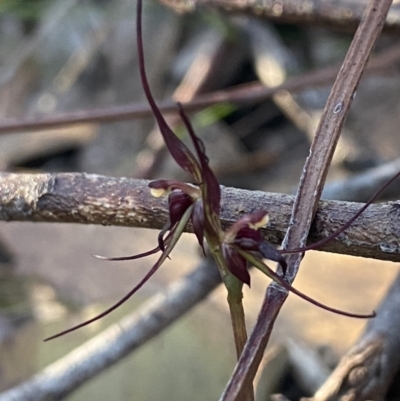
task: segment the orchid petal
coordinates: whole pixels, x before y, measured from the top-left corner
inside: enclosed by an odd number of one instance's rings
[[[250,243],[259,244],[265,241],[265,239],[262,235],[259,230],[256,230],[246,226],[246,227],[240,229],[237,233],[234,240],[235,243],[242,242],[246,240],[248,240],[250,245]]]
[[[144,51],[143,47],[142,32],[142,0],[138,0],[137,7],[137,38],[138,60],[143,89],[147,98],[167,147],[170,153],[179,166],[192,176],[193,179],[197,182],[201,182],[201,169],[196,159],[189,149],[175,134],[168,125],[161,113],[155,101],[151,92],[145,69]]]
[[[168,220],[159,233],[157,239],[158,237],[158,245],[162,252],[164,252],[165,248],[165,244],[164,235],[169,231],[170,231],[173,226],[170,221],[169,218]]]
[[[156,253],[160,251],[160,247],[158,245],[157,247],[152,249],[152,250],[142,253],[134,255],[121,257],[108,257],[95,254],[91,255],[94,257],[98,259],[110,261],[122,261],[133,260],[149,256]]]
[[[219,216],[220,212],[221,190],[217,179],[208,164],[208,159],[205,152],[204,144],[195,134],[192,126],[182,107],[182,105],[178,103],[180,115],[182,120],[185,125],[195,147],[201,165],[202,173],[202,180],[201,185],[203,201],[203,206],[205,213],[205,222],[209,229],[209,235],[214,234],[216,240],[220,239],[218,237],[220,229],[220,223]]]
[[[225,242],[234,242],[235,239],[240,236],[244,236],[257,235],[249,233],[249,230],[257,232],[258,229],[264,226],[268,223],[268,211],[262,210],[243,216],[236,222],[226,231],[225,238]]]
[[[287,266],[286,260],[285,259],[277,249],[273,246],[264,241],[259,245],[259,249],[258,250],[262,255],[264,258],[277,262],[281,267],[284,275],[286,274]]]
[[[204,214],[203,203],[201,199],[195,202],[194,207],[191,218],[192,223],[193,227],[193,230],[196,236],[200,246],[202,249],[205,256],[204,243]]]
[[[260,231],[246,227],[241,229],[234,240],[234,244],[244,250],[258,252],[265,258],[279,263],[282,269],[284,274],[286,274],[287,264],[285,259],[280,252],[273,246],[266,242]]]
[[[116,309],[124,303],[142,287],[159,268],[164,262],[166,260],[178,241],[181,236],[188,221],[192,212],[193,207],[190,207],[185,213],[178,225],[174,229],[172,234],[171,239],[165,250],[157,261],[150,270],[140,282],[120,300],[112,306],[100,314],[84,322],[50,337],[47,338],[43,341],[48,341],[64,335],[71,332],[88,325],[102,318],[110,313]]]
[[[200,197],[201,193],[199,187],[191,184],[175,180],[156,180],[149,183],[148,186],[151,190],[152,195],[155,197],[159,197],[163,196],[168,195],[175,190],[179,190],[185,193],[191,197],[191,198],[196,199]]]
[[[108,257],[100,255],[93,254],[92,256],[96,258],[101,260],[112,261],[124,261],[133,260],[149,256],[158,252],[159,251],[164,251],[164,248],[161,248],[160,245],[151,250],[146,252],[134,255],[119,257]],[[172,237],[172,233],[170,232],[165,239],[162,240],[163,247],[170,242]],[[167,230],[165,231],[162,230],[160,234],[159,233],[159,237],[162,232],[164,234]],[[160,243],[160,239],[158,242]]]

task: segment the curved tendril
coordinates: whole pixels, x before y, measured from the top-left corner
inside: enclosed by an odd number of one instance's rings
[[[124,261],[133,260],[149,256],[158,252],[161,250],[159,246],[156,247],[146,252],[134,255],[129,256],[117,257],[108,257],[100,255],[94,254],[91,255],[96,258],[101,260],[112,261]]]
[[[190,217],[193,207],[190,207],[184,214],[182,218],[177,225],[172,234],[173,234],[170,242],[167,246],[165,250],[156,263],[140,282],[120,300],[105,311],[94,317],[69,329],[63,331],[59,333],[44,339],[44,341],[48,341],[57,338],[74,331],[86,326],[104,317],[112,312],[124,303],[142,287],[148,280],[159,268],[164,262],[167,258],[175,246],[183,232],[186,225]]]
[[[319,248],[338,236],[350,227],[351,224],[374,202],[382,193],[387,187],[393,183],[396,179],[400,177],[400,172],[398,172],[379,189],[368,201],[364,206],[359,209],[357,213],[340,228],[331,234],[327,237],[315,243],[302,248],[293,249],[289,250],[281,250],[280,252],[283,254],[290,254],[304,252],[310,250],[315,250]]]
[[[124,261],[133,260],[149,256],[156,253],[160,251],[165,251],[159,247],[161,246],[158,246],[150,250],[139,254],[127,256],[119,257],[108,257],[100,255],[94,254],[91,255],[96,258],[101,260],[112,261]],[[164,240],[164,245],[168,245],[171,240],[174,230],[172,229]]]
[[[166,232],[170,231],[170,233],[174,230],[171,230],[171,223],[169,218],[167,222],[163,227],[158,235],[158,246],[164,253],[165,247],[165,243],[167,242],[169,235],[164,239],[164,236]]]
[[[287,290],[295,294],[301,298],[325,310],[341,315],[354,318],[359,318],[363,319],[372,318],[376,316],[375,312],[368,314],[359,314],[343,311],[326,305],[321,303],[301,292],[286,282],[276,273],[260,260],[256,257],[247,252],[237,249],[237,251],[251,263],[274,281],[283,287]]]

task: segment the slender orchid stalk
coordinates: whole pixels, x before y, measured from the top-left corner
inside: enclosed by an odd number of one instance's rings
[[[171,253],[189,221],[192,225],[200,247],[204,250],[204,237],[219,267],[223,281],[228,291],[228,299],[237,354],[239,356],[247,338],[242,301],[242,284],[250,285],[250,275],[247,267],[254,266],[280,285],[284,291],[290,291],[307,301],[326,310],[346,316],[357,318],[369,318],[375,316],[374,312],[367,314],[356,314],[343,311],[327,306],[313,299],[294,288],[285,280],[286,262],[282,253],[304,252],[309,249],[315,249],[337,236],[351,225],[380,194],[384,189],[400,176],[400,172],[383,186],[360,211],[340,229],[322,241],[302,249],[279,251],[266,242],[260,231],[268,222],[268,214],[266,210],[257,211],[241,218],[226,231],[222,229],[220,214],[221,193],[219,184],[208,163],[204,145],[196,135],[189,120],[180,104],[178,106],[181,118],[189,134],[189,138],[193,144],[196,157],[189,149],[173,132],[162,115],[152,95],[145,71],[144,49],[142,39],[142,0],[137,0],[137,40],[139,67],[144,91],[169,152],[180,167],[189,174],[194,184],[185,183],[174,180],[158,180],[150,183],[149,188],[152,196],[168,196],[169,218],[158,237],[158,244],[155,248],[137,255],[111,258],[95,255],[97,258],[115,261],[133,260],[161,252],[160,257],[144,278],[127,294],[119,301],[98,316],[46,339],[50,340],[83,327],[109,314],[132,296],[161,266]],[[265,259],[277,262],[283,274],[276,273],[265,264]]]

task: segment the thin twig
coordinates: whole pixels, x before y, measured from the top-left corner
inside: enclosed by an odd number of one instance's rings
[[[221,102],[244,103],[248,104],[260,102],[271,97],[282,90],[287,90],[293,93],[306,89],[312,86],[320,86],[328,84],[334,80],[340,67],[330,67],[323,69],[303,74],[289,79],[282,84],[272,88],[266,88],[258,82],[240,85],[232,88],[214,92],[195,97],[192,101],[182,103],[186,111],[194,111]],[[0,122],[0,134],[16,132],[49,129],[62,126],[86,123],[106,123],[151,117],[152,113],[148,103],[136,103],[131,105],[113,106],[99,109],[70,112],[48,117],[8,118]],[[376,73],[390,66],[400,58],[400,46],[396,45],[376,56],[369,64],[367,71]],[[176,114],[177,110],[175,102],[168,100],[157,103],[160,109],[165,114],[172,113]]]
[[[388,11],[392,2],[391,0],[373,0],[369,3],[363,19],[356,33],[329,97],[306,162],[300,182],[298,191],[293,207],[293,211],[288,230],[283,244],[284,248],[297,248],[305,245],[310,227],[318,207],[320,197],[333,154],[344,122],[349,110],[355,91],[373,47],[381,32]],[[277,285],[273,283],[268,288],[257,322],[232,376],[221,398],[224,401],[232,401],[236,399],[238,393],[253,380],[268,342],[275,320],[288,294]],[[287,258],[288,265],[286,276],[290,283],[294,280],[302,258],[302,254],[294,254]]]
[[[114,178],[78,173],[46,174],[22,174],[0,173],[0,221],[30,221],[112,225],[161,229],[168,217],[167,200],[152,197],[149,192],[148,181],[123,178]],[[335,241],[331,241],[320,249],[327,251],[400,262],[400,248],[395,239],[399,237],[399,208],[397,203],[383,203],[369,206],[350,228]],[[221,217],[224,227],[228,227],[244,215],[259,210],[269,210],[270,222],[264,233],[269,241],[275,244],[281,243],[289,224],[294,197],[286,195],[222,187],[222,210]],[[315,242],[326,237],[342,226],[361,208],[362,204],[322,200],[319,204],[319,209],[309,237],[311,242]]]
[[[299,61],[281,39],[277,31],[271,24],[262,22],[254,18],[247,18],[246,20],[242,19],[242,26],[249,38],[256,73],[261,82],[268,87],[272,87],[282,83],[292,72],[297,72],[300,67]],[[325,101],[325,96],[323,92],[319,91],[313,91],[313,102],[310,102],[310,91],[307,96],[302,96],[301,93],[296,96],[287,91],[282,91],[273,96],[272,98],[276,105],[281,111],[292,123],[296,127],[305,134],[311,144],[314,137],[315,132],[323,112],[320,106],[316,108],[315,104],[323,105]],[[344,156],[348,151],[355,146],[349,138],[353,136],[350,132],[346,132],[346,137],[341,137],[338,144],[340,151],[336,153]]]
[[[37,401],[60,400],[65,398],[88,381],[115,364],[155,336],[205,298],[220,282],[220,277],[217,267],[211,262],[206,260],[192,272],[181,280],[170,285],[164,293],[156,295],[137,311],[118,322],[56,362],[49,366],[29,380],[1,394],[0,401]]]
[[[322,198],[360,202],[364,201],[372,196],[376,190],[388,180],[392,176],[397,172],[400,171],[400,159],[395,160],[370,169],[366,171],[343,180],[331,182],[326,185],[323,191]],[[389,199],[394,197],[398,198],[400,193],[400,184],[397,182],[385,191],[385,199]]]

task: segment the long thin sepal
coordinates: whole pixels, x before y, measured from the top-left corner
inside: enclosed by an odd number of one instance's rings
[[[165,244],[168,244],[172,237],[173,232],[171,231],[163,241],[164,249],[159,246],[158,246],[148,251],[139,254],[127,256],[119,257],[108,257],[100,255],[94,254],[91,255],[96,258],[101,260],[112,261],[126,261],[133,260],[149,256],[165,249]]]
[[[124,261],[133,260],[149,256],[158,252],[162,249],[158,246],[157,247],[152,249],[152,250],[142,253],[134,255],[119,257],[108,257],[100,255],[95,254],[91,255],[96,258],[101,260],[114,261]]]
[[[378,198],[387,187],[391,185],[394,181],[400,177],[400,172],[398,172],[379,189],[365,204],[364,206],[360,208],[358,212],[341,227],[327,237],[315,243],[302,248],[293,249],[289,250],[285,250],[279,251],[283,254],[290,254],[304,252],[310,250],[315,250],[321,247],[330,241],[338,237],[342,233],[349,228],[358,217]]]
[[[355,318],[360,318],[364,319],[376,317],[375,311],[369,314],[357,314],[344,311],[334,308],[330,307],[319,302],[306,295],[295,288],[286,282],[277,274],[255,256],[247,252],[238,249],[238,252],[257,268],[269,277],[274,281],[283,287],[287,290],[295,294],[301,298],[321,308],[334,313],[345,316]]]
[[[208,164],[208,159],[205,152],[204,144],[195,134],[193,128],[180,103],[178,103],[180,116],[191,138],[200,161],[202,172],[202,182],[200,185],[202,190],[203,206],[205,214],[205,222],[212,229],[215,236],[218,236],[220,229],[220,218],[219,220],[221,195],[220,187],[217,179]]]
[[[146,96],[155,117],[161,133],[164,139],[169,152],[182,169],[189,173],[196,182],[201,182],[201,173],[199,165],[194,156],[187,147],[173,132],[162,115],[155,101],[151,92],[146,73],[145,68],[144,52],[142,34],[142,0],[137,0],[137,27],[137,44],[139,68],[141,77],[142,85]]]
[[[112,312],[124,303],[140,289],[159,268],[164,262],[167,258],[175,246],[183,232],[184,229],[190,217],[193,208],[189,208],[185,213],[179,223],[173,231],[173,235],[170,242],[163,253],[160,257],[156,263],[141,281],[127,294],[120,300],[112,306],[100,314],[86,321],[71,328],[49,337],[43,340],[48,341],[57,338],[74,331],[86,326],[104,317]]]

